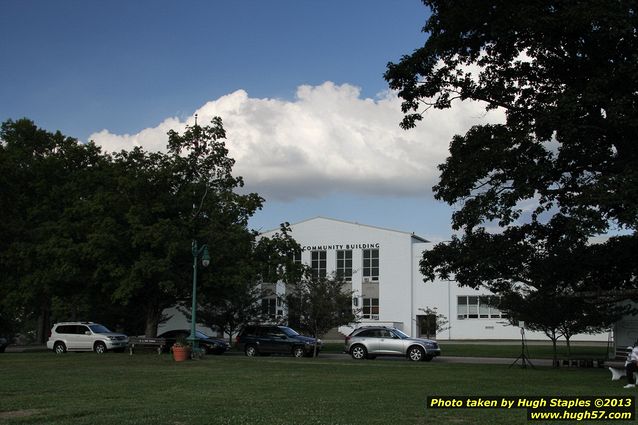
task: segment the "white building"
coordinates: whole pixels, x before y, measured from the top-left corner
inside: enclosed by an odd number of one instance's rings
[[[362,321],[357,326],[376,324],[392,325],[416,337],[425,333],[421,326],[426,310],[436,308],[437,312],[447,317],[449,329],[437,334],[438,340],[507,339],[521,340],[521,330],[517,327],[511,326],[498,310],[491,308],[484,302],[491,294],[485,290],[481,291],[458,286],[453,282],[424,282],[419,269],[419,262],[424,251],[429,249],[434,245],[422,237],[410,233],[326,218],[318,217],[291,225],[291,236],[302,246],[301,261],[310,266],[315,272],[329,276],[333,273],[340,274],[352,283],[353,307],[362,310]],[[284,284],[277,284],[277,296],[265,301],[266,308],[270,305],[273,315],[284,315],[283,307],[275,301],[284,295],[285,289]],[[590,335],[575,336],[573,340],[607,340],[607,334],[594,336]],[[526,338],[544,340],[548,338],[542,334],[527,331]],[[279,229],[262,233],[267,237],[274,235]],[[345,333],[348,329],[339,329]]]
[[[511,325],[501,312],[489,306],[485,301],[491,294],[488,290],[475,290],[444,281],[424,282],[418,266],[424,251],[432,248],[433,244],[424,238],[411,233],[321,217],[317,217],[291,225],[291,235],[302,248],[301,261],[310,266],[318,273],[329,276],[333,273],[340,274],[350,281],[353,294],[353,307],[362,311],[361,322],[352,326],[379,325],[394,326],[413,336],[421,336],[427,334],[422,327],[426,309],[436,309],[437,313],[445,316],[448,322],[445,330],[436,334],[437,340],[521,340],[521,329]],[[276,321],[285,318],[285,307],[281,301],[285,294],[285,284],[279,283],[273,286],[275,294],[263,300],[262,306]],[[171,319],[159,326],[158,332],[179,328],[190,329],[189,321],[178,309],[173,308],[164,311]],[[604,333],[596,335],[575,335],[571,341],[607,341],[608,335]],[[544,334],[525,331],[526,340],[548,340]],[[261,233],[266,237],[272,237],[278,229]],[[213,331],[198,325],[198,328],[214,336]],[[347,335],[352,328],[341,327],[340,331]]]

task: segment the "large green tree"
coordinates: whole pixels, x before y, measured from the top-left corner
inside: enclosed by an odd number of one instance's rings
[[[637,296],[638,220],[638,11],[635,1],[584,0],[580,1],[466,1],[424,0],[431,13],[423,29],[428,38],[424,45],[395,63],[389,63],[385,77],[402,98],[405,115],[402,125],[407,130],[426,118],[428,108],[451,109],[458,100],[482,101],[487,109],[501,109],[505,115],[505,123],[480,125],[452,138],[448,160],[440,166],[441,177],[434,189],[435,197],[457,207],[451,222],[460,235],[424,254],[421,266],[427,280],[437,276],[456,279],[460,284],[475,288],[483,286],[502,294],[517,292],[520,284],[530,291],[543,291],[552,280],[559,294],[610,303]]]
[[[198,322],[205,324],[209,328],[218,329],[231,338],[242,324],[258,318],[261,310],[262,291],[260,290],[258,268],[254,254],[256,243],[256,234],[243,228],[237,228],[235,232],[226,234],[223,250],[219,250],[212,268],[201,281],[198,291],[198,307],[197,316]],[[186,317],[190,317],[190,305],[183,305]]]
[[[287,285],[285,300],[288,312],[288,322],[292,326],[307,332],[316,338],[321,337],[331,329],[336,327],[353,323],[358,320],[359,312],[352,307],[352,295],[351,284],[335,276],[327,277],[312,276],[311,270],[307,270],[304,277],[298,281]]]
[[[270,237],[260,236],[253,232],[237,233],[224,253],[225,259],[219,262],[218,270],[210,275],[210,280],[202,285],[198,316],[202,322],[211,327],[217,327],[231,337],[242,324],[268,319],[262,308],[262,299],[274,295],[273,283],[280,281],[285,283],[298,282],[302,278],[305,268],[301,263],[294,260],[294,254],[300,252],[300,245],[289,235],[290,229],[288,222],[280,225],[280,231],[275,233]]]
[[[96,301],[86,287],[91,285],[94,265],[91,261],[89,237],[91,229],[99,218],[93,214],[95,195],[102,183],[100,179],[109,162],[93,143],[81,144],[75,139],[41,129],[28,119],[3,122],[0,132],[0,277],[0,309],[3,321],[17,331],[21,322],[36,321],[36,339],[42,342],[49,329],[48,319],[53,310],[64,311],[67,318],[78,317]]]
[[[116,181],[105,205],[112,205],[114,213],[104,225],[95,243],[100,246],[96,251],[103,263],[102,274],[107,281],[110,277],[112,297],[121,303],[141,311],[145,320],[143,333],[154,337],[164,309],[189,299],[193,272],[191,246],[193,241],[208,245],[212,260],[210,270],[201,269],[200,279],[204,288],[214,287],[215,277],[223,276],[231,266],[242,260],[236,242],[249,236],[247,220],[262,205],[262,199],[256,194],[238,194],[237,189],[244,185],[242,179],[232,175],[233,159],[229,157],[225,142],[226,135],[220,118],[214,118],[210,126],[190,125],[182,135],[174,131],[169,132],[168,153],[147,152],[140,148],[115,154],[112,178]]]

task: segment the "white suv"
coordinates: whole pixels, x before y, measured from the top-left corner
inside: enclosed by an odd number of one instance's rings
[[[124,351],[128,344],[128,338],[125,334],[114,333],[105,327],[99,324],[91,322],[63,322],[54,324],[47,342],[47,348],[58,354],[61,354],[67,351],[94,351],[99,354],[104,353],[109,350]]]

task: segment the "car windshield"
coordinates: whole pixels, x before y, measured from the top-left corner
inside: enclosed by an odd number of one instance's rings
[[[89,328],[95,333],[110,333],[111,331],[109,329],[102,325],[90,325]]]
[[[207,335],[200,331],[196,331],[196,336],[201,339],[207,339],[211,337]]]
[[[393,331],[392,332],[396,334],[399,338],[404,339],[410,338],[410,337],[401,331],[397,329],[393,329]]]
[[[286,334],[287,336],[291,336],[290,337],[299,335],[299,333],[298,333],[292,329],[287,327],[280,327],[280,330]]]

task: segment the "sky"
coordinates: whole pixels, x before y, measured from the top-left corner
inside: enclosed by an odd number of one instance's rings
[[[200,125],[219,115],[223,119],[230,156],[236,160],[234,174],[243,176],[246,190],[265,197],[264,208],[250,220],[251,229],[264,230],[277,229],[282,222],[293,223],[320,216],[415,233],[432,241],[448,240],[451,234],[451,207],[434,199],[431,188],[438,180],[437,165],[445,161],[452,136],[465,133],[471,125],[502,120],[498,111],[486,113],[482,105],[470,102],[458,103],[447,111],[428,111],[416,130],[401,130],[401,101],[382,78],[387,64],[423,45],[427,36],[421,31],[429,12],[420,0],[323,0],[257,0],[217,1],[120,0],[104,1],[68,0],[0,0],[0,49],[0,121],[27,117],[49,132],[58,130],[83,142],[92,140],[109,153],[142,145],[147,150],[164,150],[169,129],[181,131],[197,117]]]

